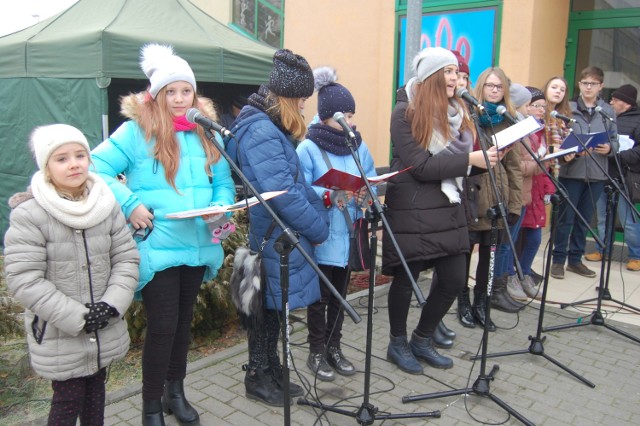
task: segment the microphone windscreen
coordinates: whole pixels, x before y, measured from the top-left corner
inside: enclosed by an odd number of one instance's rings
[[[195,108],[189,108],[186,114],[186,118],[189,122],[194,123],[196,123],[196,117],[199,113],[199,110]]]

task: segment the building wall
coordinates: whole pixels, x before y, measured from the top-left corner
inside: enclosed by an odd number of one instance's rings
[[[389,0],[322,0],[313,2],[313,7],[305,0],[287,0],[285,4],[285,47],[303,55],[313,67],[328,65],[337,69],[339,82],[351,91],[356,101],[355,122],[371,152],[377,165],[387,165],[389,157],[389,119],[392,108],[394,57],[394,2]],[[317,99],[315,95],[307,103],[305,116],[310,120],[316,112]]]
[[[499,66],[503,68],[512,81],[537,87],[543,86],[550,77],[556,75],[563,75],[564,71],[563,66],[565,58],[565,44],[567,35],[570,0],[505,0],[503,8],[499,62]]]
[[[396,13],[394,0],[317,0],[313,2],[306,0],[285,0],[284,47],[304,56],[312,67],[328,65],[336,68],[340,82],[352,92],[357,103],[355,121],[369,147],[378,166],[388,165],[390,148],[389,119],[393,106],[394,89]],[[562,75],[565,51],[570,0],[504,0],[500,33],[499,64],[514,82],[541,87],[552,75]],[[211,0],[191,0],[196,5],[222,22],[231,22],[231,1]],[[316,113],[316,95],[307,102],[305,116],[309,122]]]

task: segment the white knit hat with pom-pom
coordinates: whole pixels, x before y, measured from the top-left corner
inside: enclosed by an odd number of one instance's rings
[[[174,53],[172,46],[153,43],[142,46],[140,64],[141,68],[150,81],[149,93],[155,99],[159,91],[168,84],[178,81],[185,81],[191,84],[195,92],[196,89],[196,82],[194,74],[188,63]]]

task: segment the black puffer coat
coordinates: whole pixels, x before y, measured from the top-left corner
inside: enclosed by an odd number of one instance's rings
[[[452,204],[441,190],[441,180],[467,175],[469,154],[459,154],[434,156],[419,145],[412,135],[410,122],[405,118],[408,101],[404,88],[400,88],[397,95],[397,102],[391,117],[392,160],[390,166],[391,171],[401,170],[407,167],[411,169],[392,178],[388,183],[385,201],[388,207],[385,213],[392,231],[407,262],[424,261],[450,255],[469,252],[469,241],[465,211],[462,204]],[[395,275],[396,267],[401,265],[400,259],[392,244],[389,234],[384,229],[383,236],[383,274]]]

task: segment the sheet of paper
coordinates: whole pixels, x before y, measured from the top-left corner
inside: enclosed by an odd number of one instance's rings
[[[570,148],[557,150],[552,153],[545,155],[542,159],[541,157],[541,161],[544,161],[563,156],[569,154],[578,152],[579,148],[578,146],[574,146]]]
[[[247,207],[250,207],[259,203],[258,198],[254,196],[246,200],[242,200],[230,205],[218,206],[214,206],[198,209],[186,210],[167,214],[165,217],[172,219],[181,219],[197,217],[207,215],[219,214],[234,211],[241,210]],[[263,199],[268,200],[284,193],[288,191],[268,191],[260,194]]]
[[[499,150],[503,149],[512,144],[529,135],[530,134],[542,129],[542,125],[532,116],[529,117],[514,124],[495,134],[494,139],[494,144]]]

